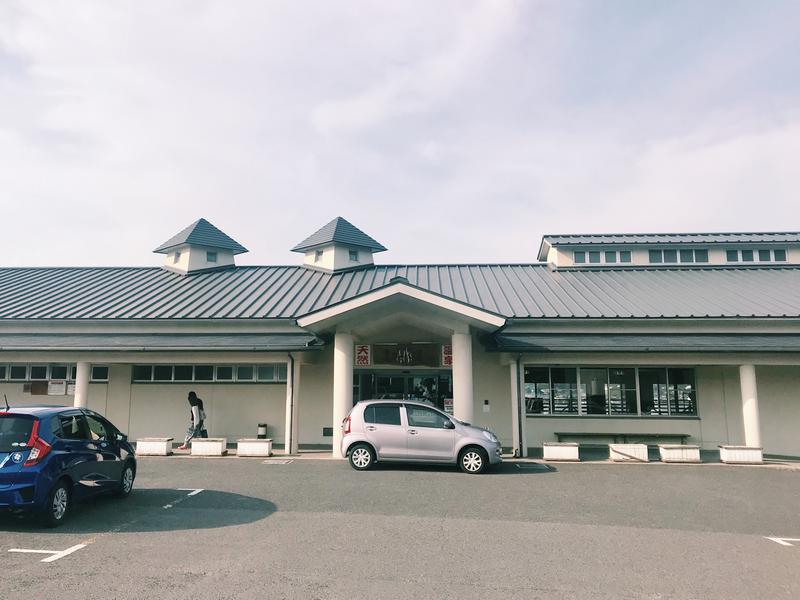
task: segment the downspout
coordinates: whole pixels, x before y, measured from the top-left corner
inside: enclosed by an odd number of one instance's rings
[[[523,379],[521,375],[521,354],[518,354],[516,359],[517,393],[517,403],[518,438],[518,448],[514,450],[517,457],[523,457],[523,452],[522,448],[523,444],[523,414],[524,414],[522,409],[523,395],[522,385],[520,385],[520,381]]]
[[[291,352],[288,353],[289,365],[287,376],[287,385],[290,385],[289,406],[289,425],[287,434],[288,438],[288,442],[287,447],[290,455],[292,453],[293,443],[294,417],[293,409],[295,392],[294,389],[294,382],[293,378],[294,374],[294,358]]]

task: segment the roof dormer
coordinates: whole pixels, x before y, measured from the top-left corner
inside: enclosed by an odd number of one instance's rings
[[[230,267],[235,267],[234,256],[249,251],[206,220],[201,218],[159,246],[152,252],[166,255],[163,267],[168,270],[183,274],[187,274]]]
[[[310,236],[292,248],[292,252],[301,252],[305,254],[304,265],[328,271],[338,271],[357,268],[373,264],[373,254],[377,252],[386,251],[385,247],[341,217],[337,217]]]

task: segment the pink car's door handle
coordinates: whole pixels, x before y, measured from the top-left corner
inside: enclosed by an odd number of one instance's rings
[[[409,435],[417,435],[418,433],[418,431],[416,430],[410,430],[408,431]]]
[[[377,427],[373,426],[367,426],[364,428],[368,431],[373,431],[377,430]]]

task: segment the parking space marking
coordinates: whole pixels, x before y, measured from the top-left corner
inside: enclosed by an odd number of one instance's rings
[[[770,537],[766,536],[764,538],[772,541],[784,546],[794,547],[795,544],[789,542],[796,542],[800,543],[800,538],[790,538]]]
[[[47,562],[47,563],[56,561],[77,551],[85,547],[88,544],[78,544],[62,551],[39,550],[29,549],[21,549],[17,548],[9,549],[8,552],[17,553],[49,554],[50,556],[41,560],[40,562]]]
[[[162,509],[170,509],[192,496],[194,496],[206,490],[203,489],[186,488],[176,488],[180,491],[189,491],[190,493],[185,496],[163,506]]]
[[[262,461],[262,464],[275,464],[280,465],[289,464],[293,462],[293,459],[269,459]]]

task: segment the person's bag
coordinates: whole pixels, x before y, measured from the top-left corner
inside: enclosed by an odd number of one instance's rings
[[[201,438],[209,438],[208,433],[205,427],[204,426],[201,430],[200,435]]]

